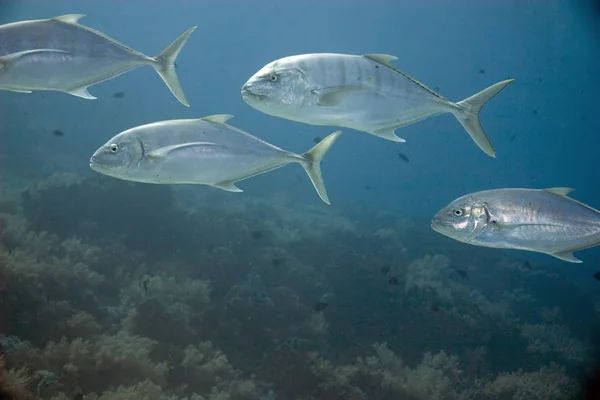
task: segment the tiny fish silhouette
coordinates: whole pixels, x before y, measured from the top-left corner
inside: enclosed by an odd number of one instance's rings
[[[510,138],[510,142],[514,142],[514,141],[516,137],[517,136],[513,134]]]
[[[479,72],[479,74],[484,74],[487,72],[483,69],[480,69]]]
[[[399,279],[396,277],[390,277],[388,281],[388,284],[395,286],[399,285]]]
[[[597,272],[593,275],[596,280],[600,281],[600,272]]]
[[[113,94],[113,97],[116,98],[123,98],[125,95],[125,93],[121,91],[119,92],[117,92]]]
[[[273,258],[271,262],[274,267],[278,267],[282,264],[282,260],[278,258]]]
[[[143,283],[144,291],[147,292],[148,290],[148,281],[149,283],[148,279],[144,279]]]
[[[57,129],[53,131],[53,135],[57,137],[62,137],[64,134],[61,130]]]
[[[328,303],[320,301],[316,303],[314,308],[316,312],[318,312],[323,311],[326,307],[327,309]]]
[[[383,266],[382,266],[380,270],[382,275],[387,275],[389,272],[391,268],[391,266],[387,265]]]
[[[457,269],[456,272],[464,279],[465,279],[469,276],[468,275],[467,271],[466,271],[462,269]]]
[[[403,161],[407,163],[411,162],[410,161],[409,157],[404,154],[400,152],[397,152],[399,158]]]
[[[533,109],[532,111],[534,115],[537,115],[538,114],[538,110],[537,109]]]

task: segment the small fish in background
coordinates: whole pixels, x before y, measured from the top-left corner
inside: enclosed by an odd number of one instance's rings
[[[120,43],[104,34],[79,23],[83,14],[69,14],[48,19],[23,21],[0,25],[0,35],[3,39],[2,55],[0,53],[0,89],[29,94],[33,91],[57,91],[88,99],[97,99],[88,92],[88,87],[113,78],[138,67],[146,65],[152,66],[161,77],[175,97],[185,106],[189,106],[174,68],[175,60],[196,27],[190,28],[157,56],[149,57]],[[33,43],[36,47],[30,48]]]
[[[479,72],[479,74],[484,74],[487,72],[483,69],[481,69],[477,72]]]
[[[317,136],[318,137],[314,137],[313,140],[314,143],[320,143],[322,140],[322,138]]]
[[[397,154],[399,158],[400,159],[405,162],[408,163],[410,163],[410,161],[409,157],[405,155],[405,154],[398,151]]]
[[[394,286],[398,286],[399,284],[399,280],[398,278],[394,276],[395,277],[390,277],[388,281],[388,284]]]
[[[119,98],[119,99],[124,97],[125,95],[125,93],[121,91],[119,92],[117,92],[113,94],[114,99],[115,98]]]
[[[373,187],[369,185],[365,185],[365,189],[367,190],[371,190],[372,188]]]
[[[510,137],[509,141],[512,142],[514,142],[515,138],[516,140],[516,135],[514,134]]]
[[[317,313],[318,312],[325,310],[328,306],[328,303],[323,301],[319,301],[315,303],[314,309]]]
[[[282,265],[283,264],[283,260],[281,260],[281,259],[276,257],[271,259],[271,263],[273,267],[278,267]]]
[[[346,127],[371,134],[395,142],[406,142],[396,135],[395,130],[437,115],[448,113],[453,114],[480,149],[490,156],[495,157],[495,150],[480,124],[479,114],[484,105],[514,80],[510,79],[495,84],[459,102],[452,102],[395,67],[390,63],[398,57],[384,54],[351,55],[347,54],[318,53],[297,55],[281,58],[267,64],[258,71],[242,86],[241,93],[244,101],[252,107],[268,115],[313,125]]]
[[[53,131],[53,135],[56,137],[62,137],[64,135],[63,131],[59,130],[60,129],[56,129],[54,130]]]
[[[143,287],[145,292],[148,292],[148,288],[149,280],[148,278],[145,278],[142,282]]]
[[[388,274],[391,269],[391,266],[389,265],[385,265],[380,268],[380,273],[385,276],[386,275]]]
[[[324,203],[331,205],[321,173],[321,161],[340,135],[341,131],[334,132],[302,155],[286,151],[227,124],[232,115],[214,115],[198,119],[175,120],[163,121],[139,126],[120,133],[112,138],[97,150],[90,159],[90,168],[100,173],[120,179],[137,182],[159,184],[198,184],[207,185],[230,192],[243,192],[235,184],[240,181],[277,169],[291,163],[297,163],[301,165],[310,179],[318,195]]]
[[[493,248],[516,249],[547,254],[567,262],[576,263],[583,262],[574,256],[573,252],[597,246],[600,242],[600,212],[567,196],[574,189],[563,187],[556,187],[544,189],[497,189],[472,193],[458,198],[436,213],[431,223],[432,229],[441,234],[461,242],[473,245]]]
[[[532,112],[535,116],[536,115],[538,114],[538,110],[537,109],[533,109]]]
[[[594,279],[595,279],[599,281],[600,281],[600,272],[597,272],[593,275]]]
[[[467,279],[468,278],[468,274],[466,270],[462,269],[456,269],[457,274],[461,276],[463,279]]]

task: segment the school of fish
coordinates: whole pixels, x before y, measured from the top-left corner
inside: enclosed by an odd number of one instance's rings
[[[496,157],[496,151],[480,122],[480,113],[484,105],[514,80],[510,79],[496,83],[461,101],[452,102],[393,65],[397,57],[385,54],[356,54],[314,53],[288,56],[267,62],[241,86],[241,96],[248,105],[264,114],[306,124],[346,128],[364,132],[397,143],[406,142],[395,133],[400,128],[445,113],[453,114],[479,149],[489,156]],[[193,184],[206,185],[231,192],[242,192],[237,182],[295,163],[303,167],[321,200],[328,205],[330,201],[321,172],[321,161],[342,132],[337,130],[302,154],[289,152],[228,124],[231,115],[222,114],[193,119],[174,119],[137,126],[115,135],[92,154],[89,167],[99,173],[123,180],[155,184]],[[150,57],[123,44],[103,33],[81,24],[82,14],[71,14],[40,20],[21,21],[0,25],[0,90],[22,93],[38,91],[56,91],[91,100],[97,99],[87,90],[90,86],[109,80],[141,66],[151,66],[157,72],[176,99],[185,106],[190,107],[175,71],[176,59],[196,27],[189,28],[156,56]],[[453,201],[436,213],[431,222],[432,230],[458,241],[476,246],[522,250],[547,254],[562,260],[575,263],[581,262],[572,252],[600,245],[600,212],[568,196],[573,189],[558,187],[543,189],[511,188],[487,190],[465,195]]]

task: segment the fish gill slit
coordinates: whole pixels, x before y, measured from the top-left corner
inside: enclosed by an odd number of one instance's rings
[[[142,140],[138,137],[137,139],[140,145],[142,153],[140,160],[138,160],[138,168],[140,164],[144,159],[146,155],[146,150]]]

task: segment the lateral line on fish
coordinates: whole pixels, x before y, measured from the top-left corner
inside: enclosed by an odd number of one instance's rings
[[[65,24],[70,25],[74,25],[84,30],[88,31],[101,37],[109,41],[115,45],[123,49],[131,52],[137,55],[143,56],[145,58],[153,59],[153,57],[149,57],[142,53],[110,37],[104,33],[88,26],[80,24],[79,22],[73,23],[64,21],[59,19],[51,18],[51,20]]]
[[[371,55],[368,54],[363,56],[373,61],[385,66],[390,69],[400,74],[406,78],[440,99],[445,101],[450,102],[448,99],[442,96],[423,84],[391,64],[387,62],[383,62],[375,58]]]

